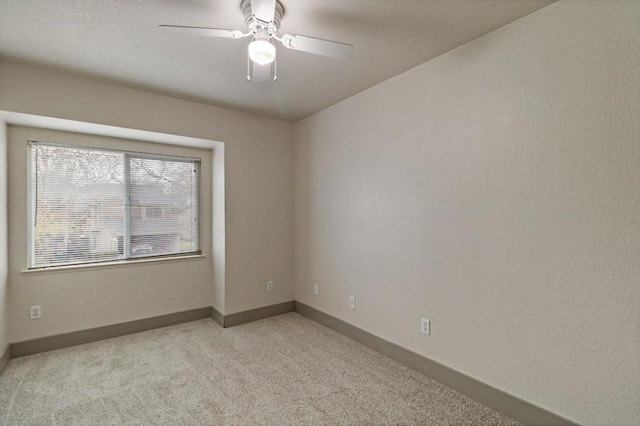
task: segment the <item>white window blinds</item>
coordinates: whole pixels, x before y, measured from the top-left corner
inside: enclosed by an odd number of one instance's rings
[[[155,156],[147,154],[55,145],[30,142],[30,257],[29,268],[38,268],[75,264],[92,263],[124,259],[199,252],[198,186],[199,180],[199,160],[176,157]]]
[[[147,158],[136,158],[132,156],[129,159],[130,173],[130,253],[132,257],[144,256],[150,253],[157,254],[170,254],[198,251],[197,188],[197,168],[194,162]]]

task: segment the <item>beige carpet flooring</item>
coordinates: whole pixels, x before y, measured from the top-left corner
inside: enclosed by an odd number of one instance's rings
[[[423,425],[520,425],[514,421],[350,339],[295,313],[284,315],[225,329],[208,319],[12,360],[0,378],[0,424],[7,425],[90,425],[111,424],[180,425],[229,424],[252,425],[302,425],[307,424],[340,425],[416,424]]]

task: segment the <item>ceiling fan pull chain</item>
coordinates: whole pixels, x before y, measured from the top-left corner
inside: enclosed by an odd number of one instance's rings
[[[251,70],[250,65],[251,67],[250,61],[251,63],[248,52],[247,50],[247,75],[246,77],[247,81],[251,81],[251,75],[250,77]]]
[[[277,56],[274,60],[273,70],[274,74],[274,76],[273,81],[277,81]]]

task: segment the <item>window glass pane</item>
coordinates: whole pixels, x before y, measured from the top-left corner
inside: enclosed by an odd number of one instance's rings
[[[29,187],[31,208],[30,251],[29,267],[34,268],[183,253],[199,252],[198,186],[200,161],[171,157],[34,143],[31,144],[30,182]]]
[[[131,257],[195,252],[199,250],[198,235],[198,163],[193,161],[185,161],[150,158],[138,158],[132,155],[129,159],[130,173],[130,247]]]
[[[124,234],[123,200],[124,196],[124,154],[118,153],[57,146],[32,145],[30,149],[31,155],[30,186],[31,218],[31,246],[30,267],[38,267],[95,262],[118,259],[122,252],[119,248],[118,241]]]

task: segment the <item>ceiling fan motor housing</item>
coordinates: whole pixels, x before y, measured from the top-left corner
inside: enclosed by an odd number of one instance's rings
[[[276,0],[275,5],[275,11],[273,20],[269,22],[262,21],[255,16],[251,8],[251,0],[242,0],[241,5],[241,9],[245,18],[246,25],[254,36],[261,38],[270,38],[276,34],[280,26],[281,20],[284,14],[284,9],[281,3]]]

